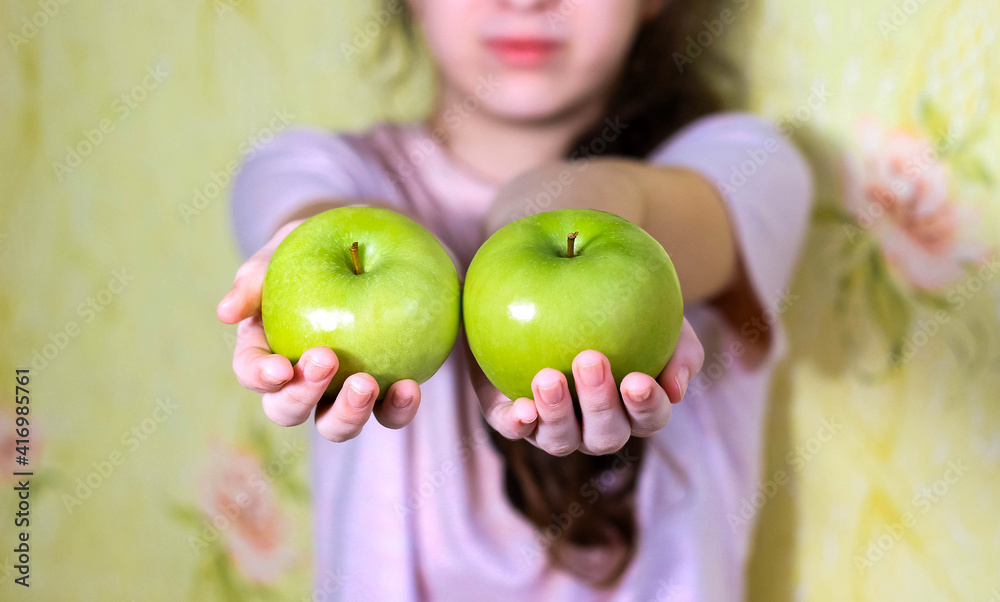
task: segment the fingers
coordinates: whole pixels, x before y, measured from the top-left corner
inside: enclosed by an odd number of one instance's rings
[[[220,302],[217,308],[217,317],[225,323],[234,324],[252,316],[260,311],[262,286],[271,257],[279,244],[287,235],[305,220],[304,218],[291,221],[278,228],[269,241],[243,264],[237,271],[233,287]]]
[[[398,429],[410,423],[415,416],[419,405],[421,396],[419,385],[413,380],[403,380],[395,383],[390,386],[381,404],[375,406],[374,413],[378,421],[387,428]]]
[[[233,369],[241,385],[258,393],[268,393],[277,391],[293,377],[294,373],[291,362],[285,357],[272,353],[267,343],[260,316],[258,315],[244,320],[239,324],[233,360]]]
[[[525,438],[534,431],[538,415],[533,401],[527,398],[522,398],[512,401],[497,390],[493,395],[484,400],[482,396],[480,397],[483,413],[489,425],[507,439],[515,440]]]
[[[671,403],[679,403],[685,395],[689,383],[700,371],[703,365],[705,354],[704,349],[688,320],[684,319],[678,344],[667,365],[658,377],[657,380],[668,395]]]
[[[594,455],[605,455],[619,450],[627,441],[632,431],[607,359],[603,354],[592,350],[586,350],[577,355],[573,362],[573,372],[582,414],[582,440],[581,451]]]
[[[515,440],[527,437],[534,431],[538,415],[533,400],[522,398],[512,401],[501,393],[488,380],[468,346],[467,341],[463,335],[462,343],[466,356],[470,376],[479,401],[483,415],[489,425],[507,439]]]
[[[260,311],[262,287],[267,268],[273,249],[268,246],[261,249],[243,264],[237,271],[233,287],[221,301],[217,307],[217,316],[224,323],[233,324],[252,316]]]
[[[565,456],[578,449],[582,442],[580,426],[574,411],[573,401],[564,375],[556,369],[547,368],[540,371],[532,381],[532,390],[538,417],[538,423],[533,442],[538,447],[555,456]]]
[[[317,407],[315,420],[317,431],[326,439],[336,442],[342,442],[356,437],[362,430],[371,415],[375,400],[378,396],[378,385],[372,376],[360,373],[348,377],[333,404]]]
[[[642,437],[647,437],[661,430],[669,421],[672,411],[672,406],[666,392],[652,377],[640,372],[634,372],[627,375],[622,381],[621,392],[632,435]]]
[[[272,421],[281,426],[292,426],[300,424],[307,420],[323,395],[331,380],[336,373],[339,365],[337,355],[328,347],[316,347],[306,351],[295,365],[293,377],[279,390],[265,393],[262,400],[264,412]]]

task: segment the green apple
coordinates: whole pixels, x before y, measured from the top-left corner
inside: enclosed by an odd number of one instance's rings
[[[591,348],[607,355],[617,384],[629,373],[639,371],[655,377],[662,371],[677,345],[683,320],[683,300],[674,266],[661,245],[643,229],[613,214],[592,210],[563,209],[530,216],[508,224],[490,237],[476,253],[466,275],[463,303],[464,324],[471,350],[488,379],[508,398],[532,397],[531,381],[542,368],[554,368],[565,373],[573,393],[572,362],[577,353]]]
[[[305,350],[315,346],[328,346],[338,355],[340,366],[326,393],[335,395],[349,375],[362,372],[372,375],[379,384],[381,398],[393,382],[409,378],[421,383],[431,377],[445,361],[454,346],[460,323],[460,291],[456,270],[446,251],[428,230],[404,216],[390,210],[367,207],[345,207],[327,210],[303,222],[279,244],[269,263],[262,290],[262,317],[268,343],[273,351],[296,362]]]

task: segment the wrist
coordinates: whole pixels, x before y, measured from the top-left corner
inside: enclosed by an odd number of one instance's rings
[[[635,169],[643,167],[632,160],[617,158],[603,159],[586,159],[553,162],[526,172],[500,188],[484,221],[484,238],[488,236],[506,224],[529,215],[565,208],[593,209],[610,212],[641,226],[645,212],[642,192],[636,181]]]
[[[541,166],[523,173],[498,189],[484,220],[484,239],[505,225],[518,219],[557,208],[555,204],[574,168],[569,162],[560,161]]]
[[[288,234],[309,218],[300,218],[299,219],[295,219],[286,222],[276,230],[269,241],[268,246],[276,247]]]

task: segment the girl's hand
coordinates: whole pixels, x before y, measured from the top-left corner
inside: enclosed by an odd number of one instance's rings
[[[284,225],[268,243],[243,264],[237,272],[233,288],[218,305],[217,314],[221,321],[228,324],[239,323],[233,361],[233,369],[241,386],[263,394],[263,411],[273,421],[282,426],[293,426],[305,422],[316,408],[316,427],[320,434],[331,441],[340,442],[357,437],[373,411],[380,423],[389,428],[401,428],[413,420],[420,401],[420,388],[414,380],[405,380],[393,383],[381,405],[374,407],[379,391],[375,379],[367,374],[359,373],[348,378],[333,403],[319,403],[339,366],[336,354],[329,347],[316,347],[306,350],[295,366],[285,357],[271,352],[267,342],[260,313],[262,285],[271,256],[283,238],[304,220],[297,220]]]
[[[512,401],[497,390],[487,379],[470,353],[469,362],[474,384],[480,400],[482,412],[490,425],[508,439],[524,439],[555,456],[564,456],[578,450],[589,455],[603,455],[613,453],[622,448],[631,436],[645,437],[654,434],[667,424],[671,415],[671,403],[680,403],[690,381],[701,369],[704,359],[704,350],[693,329],[685,318],[677,348],[667,365],[656,379],[639,372],[630,373],[622,381],[620,390],[616,387],[608,359],[601,353],[591,350],[583,351],[574,358],[572,369],[582,415],[582,423],[577,419],[565,376],[558,370],[545,368],[534,377],[531,387],[534,399],[522,398]]]

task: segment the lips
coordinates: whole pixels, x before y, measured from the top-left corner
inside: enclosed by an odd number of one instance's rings
[[[546,38],[512,37],[499,37],[486,40],[486,45],[489,50],[508,66],[524,68],[535,68],[544,65],[563,45],[561,41]]]

